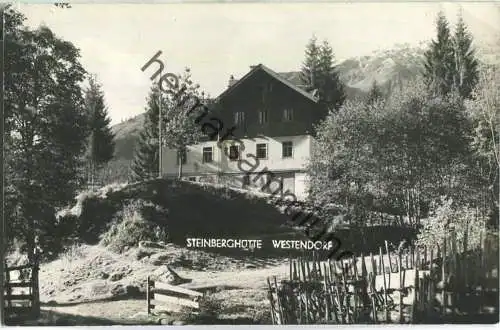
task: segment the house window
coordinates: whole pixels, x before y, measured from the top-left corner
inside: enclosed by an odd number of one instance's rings
[[[239,146],[235,145],[231,145],[233,146],[229,146],[229,149],[226,145],[225,149],[225,153],[231,161],[235,161],[240,159],[240,157]]]
[[[233,161],[239,160],[240,156],[239,149],[239,147],[235,145],[229,147],[229,159]]]
[[[203,163],[211,163],[213,160],[213,148],[211,147],[204,147],[203,150]]]
[[[283,116],[283,120],[286,121],[292,121],[293,119],[293,109],[287,108],[289,109],[284,109]]]
[[[268,119],[267,115],[267,111],[265,110],[259,112],[259,122],[260,124],[264,124],[267,123]]]
[[[179,165],[182,159],[182,163],[183,165],[187,163],[187,154],[186,150],[182,150],[177,152],[177,165]]]
[[[235,124],[237,124],[238,125],[243,123],[244,121],[244,112],[236,112],[235,115]]]
[[[282,142],[282,157],[285,158],[289,158],[293,157],[293,143],[290,141],[285,141],[287,142]]]
[[[256,155],[258,159],[266,159],[268,155],[267,154],[267,144],[257,144],[256,147]]]

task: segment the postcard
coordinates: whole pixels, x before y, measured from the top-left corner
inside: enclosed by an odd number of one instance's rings
[[[58,3],[1,5],[1,101],[4,123],[2,260],[1,321],[7,325],[189,325],[490,324],[499,322],[498,244],[500,143],[500,6],[494,3],[382,2],[113,3]]]

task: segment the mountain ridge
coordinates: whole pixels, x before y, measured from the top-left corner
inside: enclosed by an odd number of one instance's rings
[[[346,92],[348,99],[360,97],[364,96],[371,86],[372,83],[370,79],[374,75],[368,70],[376,70],[369,62],[382,56],[390,56],[398,53],[402,51],[401,46],[395,50],[382,52],[374,52],[373,54],[351,58],[340,62],[337,66],[342,81],[346,87]],[[138,133],[137,131],[144,122],[144,112],[123,122],[113,125],[112,129],[118,139],[132,133]],[[280,72],[279,74],[294,84],[299,85],[300,83],[299,71],[290,71],[288,72]],[[377,82],[383,86],[392,76],[388,73],[385,78],[381,73],[376,76]],[[405,45],[403,50],[411,54],[411,47]],[[415,53],[423,53],[423,51],[419,51],[415,48]],[[388,62],[386,60],[386,66],[390,66]],[[403,66],[397,70],[404,70]],[[365,82],[370,80],[370,84]],[[389,67],[385,70],[390,71]]]
[[[382,90],[388,91],[393,84],[401,84],[408,80],[413,78],[421,73],[423,68],[424,53],[427,47],[428,42],[423,42],[415,46],[404,44],[398,44],[389,49],[375,51],[370,54],[349,58],[338,63],[336,67],[339,73],[339,77],[344,84],[347,99],[364,99],[375,80]],[[115,151],[115,158],[133,160],[133,149],[144,123],[144,112],[121,123],[112,126],[112,130],[115,135],[116,146]],[[478,56],[484,63],[500,63],[500,43],[492,44],[476,46]],[[300,85],[300,71],[295,71],[277,73],[296,85]]]

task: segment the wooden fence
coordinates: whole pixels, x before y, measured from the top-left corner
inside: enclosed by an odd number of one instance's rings
[[[430,249],[425,248],[395,252],[389,250],[387,242],[384,248],[380,248],[378,255],[361,256],[339,261],[329,261],[297,259],[290,260],[289,279],[278,282],[276,278],[268,278],[269,297],[273,324],[311,324],[332,323],[336,324],[357,323],[422,323],[446,320],[452,322],[460,317],[485,314],[498,315],[498,238],[491,240],[481,239],[481,248],[469,251],[464,243],[464,249],[458,249],[456,238],[453,234],[439,245],[443,248]]]
[[[38,274],[39,270],[38,265],[27,264],[27,265],[8,267],[5,265],[4,269],[5,273],[3,286],[4,294],[4,304],[5,316],[7,320],[12,318],[21,317],[24,319],[39,317],[40,313],[39,284],[39,278]],[[11,275],[15,272],[19,272],[17,278]]]
[[[187,307],[196,310],[200,308],[198,299],[203,296],[203,293],[185,288],[180,287],[157,281],[152,281],[149,276],[147,279],[147,289],[146,293],[147,301],[147,311],[148,315],[154,312],[177,310],[183,307]]]

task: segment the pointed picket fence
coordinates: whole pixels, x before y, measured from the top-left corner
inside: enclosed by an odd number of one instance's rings
[[[313,324],[328,323],[341,324],[364,323],[419,323],[434,322],[445,319],[453,321],[455,317],[467,315],[498,314],[498,240],[481,237],[481,247],[472,251],[467,249],[467,241],[458,246],[456,237],[453,233],[439,244],[440,248],[413,248],[405,253],[397,253],[389,250],[388,244],[380,248],[377,256],[373,255],[348,258],[340,261],[320,260],[316,257],[291,259],[288,279],[278,282],[276,277],[268,278],[267,283],[270,306],[273,324]]]

